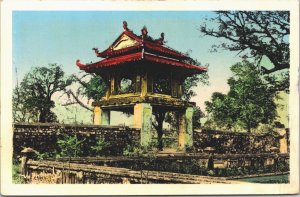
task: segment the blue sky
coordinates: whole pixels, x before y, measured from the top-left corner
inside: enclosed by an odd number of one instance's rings
[[[209,64],[209,75],[210,86],[199,86],[195,89],[197,96],[192,99],[204,110],[204,101],[208,100],[213,92],[218,91],[224,92],[228,91],[227,79],[231,76],[229,67],[240,60],[235,53],[224,51],[217,53],[210,53],[209,50],[212,44],[218,44],[220,40],[209,37],[202,37],[199,31],[199,27],[204,21],[204,19],[214,16],[214,12],[200,11],[13,11],[13,65],[14,73],[13,80],[16,85],[15,67],[18,72],[18,79],[20,82],[25,73],[29,72],[32,66],[44,66],[50,63],[57,63],[63,66],[63,68],[67,75],[80,72],[75,64],[76,60],[80,59],[82,63],[99,61],[92,50],[93,46],[102,50],[109,46],[123,31],[122,23],[125,19],[130,27],[137,35],[145,24],[148,29],[148,34],[154,38],[158,38],[161,32],[165,32],[165,38],[167,45],[182,52],[192,51],[191,56],[197,59],[203,64]]]

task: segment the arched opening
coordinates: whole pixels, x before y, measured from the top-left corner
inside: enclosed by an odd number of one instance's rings
[[[135,92],[135,88],[136,84],[135,86],[136,83],[133,76],[122,76],[119,78],[118,85],[118,94],[122,94],[133,93]]]
[[[163,94],[170,95],[171,95],[171,81],[170,76],[163,74],[155,74],[153,80],[153,93]]]

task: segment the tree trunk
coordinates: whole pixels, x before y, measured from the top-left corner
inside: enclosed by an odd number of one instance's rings
[[[158,147],[156,147],[160,150],[163,150],[163,143],[162,139],[163,133],[163,120],[164,122],[166,112],[164,111],[157,111],[159,112],[155,112],[154,114],[157,124],[152,123],[154,124],[153,125],[157,132],[158,140]]]
[[[159,150],[163,150],[163,143],[162,139],[163,131],[163,121],[159,121],[158,124],[157,130],[158,142],[158,148]]]
[[[46,118],[47,114],[43,111],[41,111],[39,117],[39,122],[41,123],[45,123],[46,122]]]
[[[250,133],[251,133],[251,128],[250,124],[248,125],[247,126],[247,132]]]

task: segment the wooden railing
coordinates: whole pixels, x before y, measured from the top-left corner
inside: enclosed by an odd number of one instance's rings
[[[242,182],[234,181],[230,181],[223,178],[211,177],[187,174],[176,173],[155,171],[136,171],[125,168],[121,168],[102,166],[91,165],[85,164],[69,163],[53,161],[40,161],[28,160],[25,167],[27,169],[23,171],[28,183],[44,183],[77,184],[84,184],[91,183],[95,184],[104,183],[166,183],[201,184],[221,183],[225,184],[236,183],[244,183]]]

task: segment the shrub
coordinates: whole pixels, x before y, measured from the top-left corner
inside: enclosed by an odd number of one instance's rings
[[[74,157],[81,156],[82,147],[82,143],[83,141],[78,140],[77,136],[75,135],[72,136],[72,135],[63,134],[60,139],[59,138],[57,142],[58,144],[59,149],[60,147],[60,151],[59,156],[66,157]]]
[[[53,152],[48,152],[42,153],[38,152],[36,153],[37,155],[37,159],[39,160],[43,160],[48,158],[52,158],[57,156],[57,152],[55,151],[51,151]]]
[[[16,162],[14,162],[12,168],[12,182],[15,184],[22,184],[26,183],[25,179],[24,178],[21,174],[20,168],[20,164]]]
[[[145,153],[144,149],[143,151],[141,147],[137,146],[127,145],[123,150],[123,156],[129,156],[131,157],[140,156],[144,153]]]
[[[90,147],[90,153],[92,156],[97,155],[95,156],[100,156],[109,155],[110,151],[109,153],[108,147],[110,146],[110,143],[105,141],[105,139],[100,137],[98,137],[97,139],[96,137],[96,141],[95,144]]]
[[[206,173],[210,176],[214,176],[215,174],[216,173],[212,170],[210,170]]]

